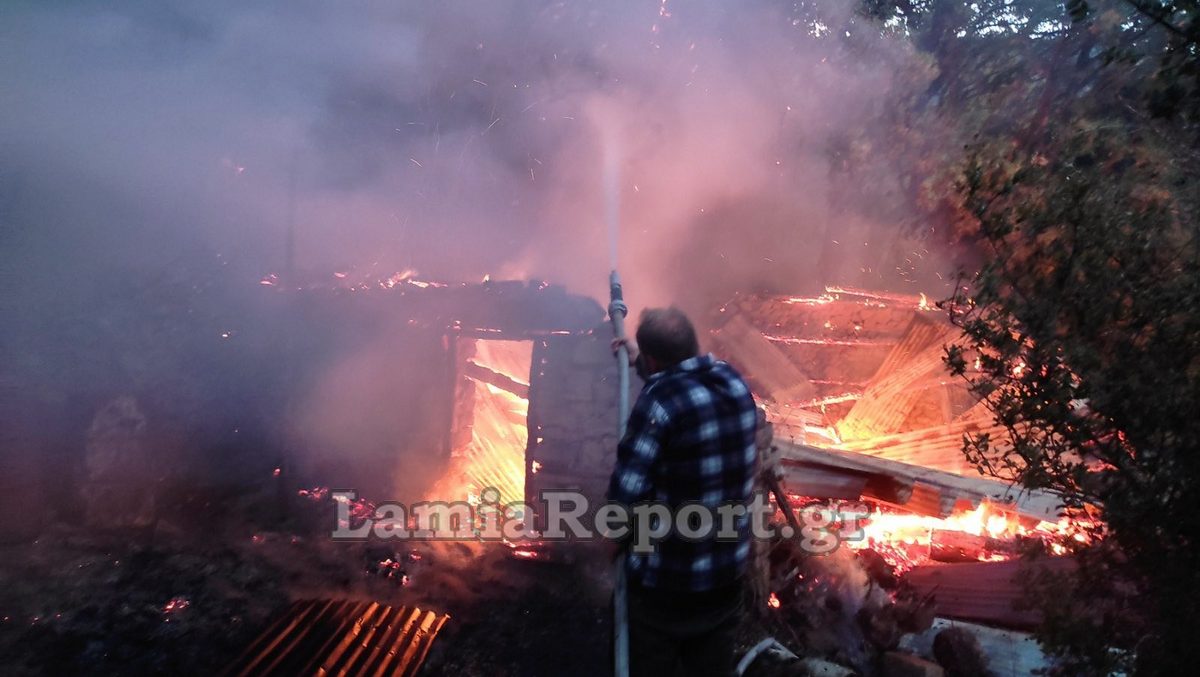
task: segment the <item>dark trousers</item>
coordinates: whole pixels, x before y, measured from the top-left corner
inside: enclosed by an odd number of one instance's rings
[[[628,591],[630,677],[672,677],[676,675],[730,677],[734,669],[734,634],[741,608],[742,586],[738,584],[700,593],[663,591],[630,584]]]

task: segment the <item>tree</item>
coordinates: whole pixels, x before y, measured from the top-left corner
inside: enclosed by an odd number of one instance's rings
[[[893,155],[899,163],[921,158],[931,169],[917,198],[931,220],[947,225],[972,260],[945,306],[965,335],[962,344],[948,350],[947,364],[989,402],[1008,433],[1001,438],[968,437],[963,450],[983,473],[1024,485],[1060,491],[1072,507],[1093,506],[1103,525],[1103,538],[1065,539],[1081,567],[1074,574],[1032,577],[1031,592],[1045,619],[1038,638],[1058,661],[1060,674],[1187,674],[1200,652],[1192,637],[1200,616],[1200,520],[1194,508],[1200,496],[1200,269],[1195,123],[1199,116],[1195,2],[1079,2],[914,3],[882,1],[865,8],[888,29],[904,33],[933,60],[939,72],[927,94],[904,112],[918,139],[936,133],[966,149],[960,156],[941,147],[900,144]]]
[[[1136,149],[1100,129],[1082,128],[1053,157],[1016,150],[1001,158],[977,155],[962,187],[966,208],[978,218],[978,236],[991,251],[978,273],[947,304],[953,320],[966,334],[966,348],[951,348],[947,361],[990,405],[1009,433],[1003,441],[969,436],[964,452],[985,473],[1028,486],[1058,490],[1072,506],[1097,505],[1107,533],[1097,544],[1066,540],[1083,567],[1077,576],[1035,582],[1073,590],[1074,597],[1046,596],[1043,642],[1063,659],[1067,674],[1106,674],[1117,669],[1160,675],[1195,660],[1193,629],[1200,618],[1200,599],[1193,593],[1200,582],[1200,521],[1194,509],[1200,493],[1200,315],[1200,259],[1196,225],[1183,199],[1162,186],[1187,179],[1137,156]]]

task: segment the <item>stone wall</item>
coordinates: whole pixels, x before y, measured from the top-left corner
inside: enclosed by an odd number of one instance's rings
[[[528,503],[539,506],[538,496],[545,490],[577,490],[592,499],[602,499],[614,462],[617,442],[618,372],[610,347],[611,335],[607,325],[601,325],[586,335],[554,335],[535,341],[531,379],[529,419],[529,442],[526,455],[527,473],[526,490]],[[631,403],[641,383],[631,375]]]

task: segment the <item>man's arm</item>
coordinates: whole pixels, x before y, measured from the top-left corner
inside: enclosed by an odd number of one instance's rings
[[[618,443],[617,460],[610,481],[608,492],[609,500],[629,506],[652,497],[654,488],[651,481],[652,470],[660,455],[666,439],[668,425],[667,412],[650,393],[643,391],[631,411],[624,438]]]

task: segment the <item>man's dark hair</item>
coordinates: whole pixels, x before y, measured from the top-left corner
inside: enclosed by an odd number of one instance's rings
[[[669,367],[699,354],[699,345],[694,327],[686,315],[678,308],[672,306],[667,308],[648,308],[641,313],[636,334],[636,339],[639,350],[644,354],[655,359],[665,367]]]

